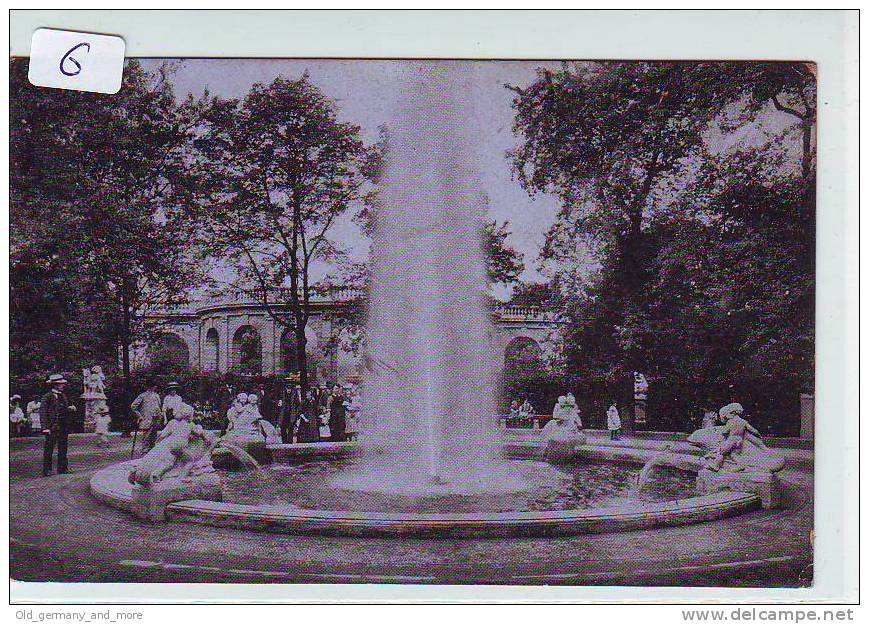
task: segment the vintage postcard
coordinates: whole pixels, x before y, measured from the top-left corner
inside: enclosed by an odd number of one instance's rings
[[[74,33],[38,54],[10,60],[10,301],[10,575],[14,583],[351,584],[808,589],[815,583],[815,463],[818,169],[819,65],[813,58],[667,59],[654,58],[452,59],[133,57],[99,66],[121,82],[78,89],[73,86],[105,48]]]

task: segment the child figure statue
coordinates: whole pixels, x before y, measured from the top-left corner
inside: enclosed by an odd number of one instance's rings
[[[99,418],[110,420],[105,391],[105,375],[100,366],[96,365],[91,368],[82,369],[83,377],[83,393],[80,397],[85,400],[84,428],[86,432],[97,432]]]

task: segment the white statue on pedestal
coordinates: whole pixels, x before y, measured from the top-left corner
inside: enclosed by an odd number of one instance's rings
[[[556,440],[560,441],[571,440],[584,441],[586,437],[582,433],[582,423],[578,407],[573,393],[569,393],[559,397],[553,409],[553,418],[543,427],[542,434],[547,441]]]
[[[246,409],[247,405],[248,397],[246,393],[239,393],[233,401],[227,412],[227,417],[228,421],[227,432],[228,433],[236,428],[236,424],[242,412]]]
[[[84,393],[80,396],[85,402],[84,428],[88,432],[96,431],[98,417],[101,421],[110,420],[105,391],[105,375],[100,366],[96,365],[91,368],[82,369]]]
[[[258,395],[240,393],[227,412],[229,423],[224,439],[228,441],[232,441],[276,443],[280,443],[280,436],[271,423],[264,419],[259,410]]]
[[[634,372],[634,396],[635,400],[647,400],[649,385],[645,375],[639,372]]]
[[[99,365],[93,366],[90,379],[91,383],[91,390],[92,394],[105,396],[104,392],[105,390],[105,375]]]

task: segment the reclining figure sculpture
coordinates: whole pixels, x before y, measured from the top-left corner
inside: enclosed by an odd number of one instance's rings
[[[128,479],[131,484],[149,487],[157,482],[170,480],[189,481],[195,477],[215,472],[212,462],[212,452],[218,442],[218,438],[190,420],[192,409],[189,405],[182,404],[176,415],[159,434],[155,446],[134,465],[129,474]]]

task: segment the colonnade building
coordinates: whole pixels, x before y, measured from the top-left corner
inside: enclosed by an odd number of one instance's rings
[[[185,304],[161,306],[143,315],[149,338],[136,346],[133,359],[133,367],[143,367],[159,352],[168,352],[184,366],[205,372],[235,372],[251,375],[284,375],[297,371],[294,334],[280,322],[289,309],[265,299],[258,293],[236,291],[212,296]],[[347,298],[312,300],[310,318],[306,328],[308,367],[323,382],[343,382],[349,378],[361,376],[361,357],[353,346],[359,327],[347,322],[347,312],[357,303]],[[558,340],[558,322],[540,308],[500,305],[493,308],[492,355],[500,364],[513,353],[528,349],[541,352]],[[278,292],[275,297],[276,302],[287,294]]]

